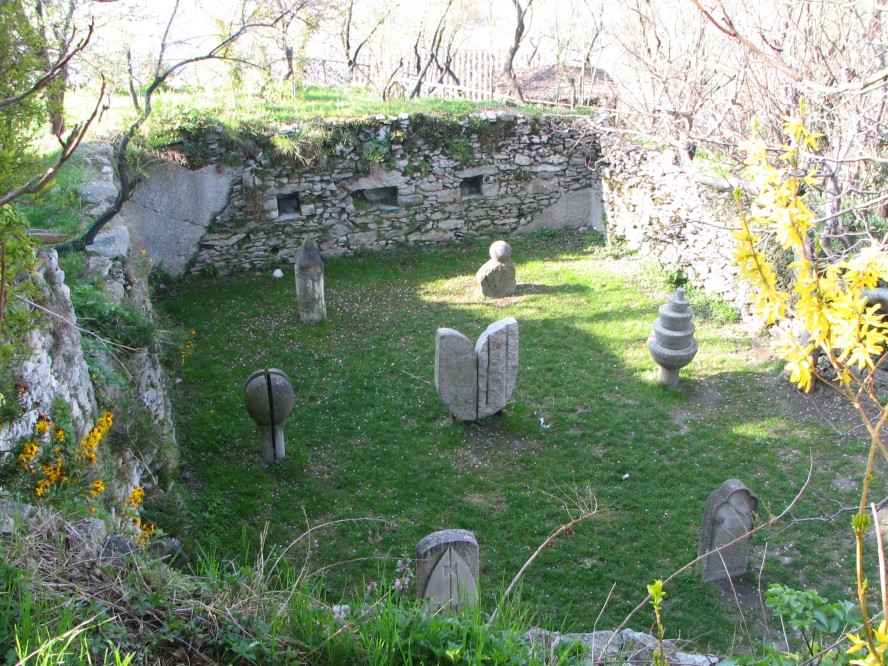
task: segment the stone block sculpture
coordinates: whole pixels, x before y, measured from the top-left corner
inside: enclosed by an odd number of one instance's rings
[[[659,310],[659,318],[655,321],[654,330],[647,342],[650,355],[659,366],[658,383],[677,388],[680,369],[689,364],[697,352],[698,344],[694,337],[695,327],[691,321],[693,314],[683,288],[677,289],[675,293]]]
[[[275,368],[257,370],[249,376],[244,389],[244,400],[247,411],[260,427],[262,436],[261,455],[263,462],[268,463],[285,458],[284,426],[294,404],[294,393],[291,382],[284,372]]]
[[[714,582],[740,576],[746,572],[750,537],[749,533],[755,525],[758,502],[758,497],[739,479],[728,479],[706,501],[705,511],[698,552],[701,556],[727,544],[732,544],[718,552],[711,554],[701,562],[700,566],[704,582]]]
[[[478,600],[479,560],[479,548],[473,532],[464,530],[453,529],[435,532],[422,539],[416,546],[417,580],[417,592],[419,600],[425,600],[428,609],[432,612],[444,611],[449,615],[454,615],[473,608]]]
[[[493,323],[482,333],[474,347],[468,338],[458,331],[448,328],[439,328],[436,334],[435,387],[443,403],[457,420],[472,421],[492,415],[502,410],[510,398],[515,386],[518,372],[519,327],[515,318],[509,317]]]
[[[300,322],[304,324],[317,324],[326,320],[326,313],[324,293],[324,265],[316,243],[311,239],[306,239],[297,251],[295,259],[295,277],[297,301]]]
[[[511,259],[511,247],[507,242],[499,240],[492,243],[489,249],[490,259],[479,269],[476,275],[476,280],[480,286],[483,295],[488,298],[501,298],[514,294],[516,289],[515,267]]]

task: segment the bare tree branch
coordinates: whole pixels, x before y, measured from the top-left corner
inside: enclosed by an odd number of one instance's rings
[[[92,37],[94,26],[91,22],[87,34],[71,49],[61,54],[58,60],[33,84],[27,89],[15,96],[0,100],[0,109],[19,103],[28,97],[40,91],[50,84],[62,71],[72,58],[83,50],[89,42]]]

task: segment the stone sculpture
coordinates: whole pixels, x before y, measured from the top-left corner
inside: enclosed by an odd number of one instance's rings
[[[654,330],[647,342],[650,355],[659,366],[658,383],[677,388],[679,379],[679,371],[693,359],[699,347],[694,337],[695,328],[691,320],[693,314],[684,290],[679,288],[666,304],[659,308],[659,317],[654,324]]]
[[[519,328],[517,321],[510,317],[492,323],[482,334],[474,347],[466,336],[451,328],[439,328],[436,333],[435,376],[435,387],[443,403],[457,420],[472,421],[492,415],[502,410],[510,398],[516,384],[518,368]]]
[[[291,382],[284,372],[275,368],[257,370],[247,379],[244,390],[244,402],[249,415],[259,424],[262,435],[261,455],[263,462],[268,463],[285,458],[284,425],[294,405],[294,393]]]
[[[511,247],[507,242],[499,240],[492,243],[489,249],[490,259],[479,269],[476,275],[476,280],[480,286],[483,295],[488,298],[500,298],[512,295],[516,289],[515,267],[511,260]]]
[[[698,554],[703,555],[732,542],[741,537],[746,536],[735,543],[705,558],[700,564],[703,580],[707,582],[714,582],[743,575],[746,571],[750,538],[749,533],[755,525],[758,499],[743,482],[737,479],[729,479],[722,484],[719,489],[710,495],[706,504]]]
[[[465,530],[453,529],[435,532],[422,539],[416,546],[417,578],[417,590],[418,598],[426,601],[428,609],[432,612],[443,610],[450,616],[473,608],[478,602],[479,548],[473,533]]]
[[[311,239],[306,239],[300,247],[295,256],[295,279],[297,300],[300,322],[304,324],[317,324],[326,320],[326,313],[324,293],[324,266],[316,242]]]

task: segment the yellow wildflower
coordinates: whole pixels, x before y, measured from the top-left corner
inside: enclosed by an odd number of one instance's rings
[[[32,440],[25,443],[22,448],[22,452],[19,454],[18,459],[19,464],[24,467],[33,462],[39,450],[38,442]]]
[[[125,503],[129,508],[137,509],[141,506],[146,492],[139,486],[135,486]]]
[[[47,433],[52,425],[52,422],[44,415],[40,415],[35,425],[35,429],[37,433],[42,434]]]
[[[104,483],[100,478],[92,483],[89,492],[95,499],[104,491],[105,487]]]
[[[156,527],[151,521],[146,521],[140,525],[140,531],[136,538],[137,543],[144,548],[156,532]]]
[[[38,497],[42,497],[46,491],[51,485],[49,481],[45,479],[41,479],[35,486],[35,492]]]

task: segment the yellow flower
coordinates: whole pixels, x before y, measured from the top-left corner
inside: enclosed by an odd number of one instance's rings
[[[129,508],[137,509],[141,506],[146,492],[140,486],[135,486],[125,503]]]
[[[105,483],[100,479],[93,482],[90,487],[89,492],[95,499],[105,490]]]
[[[41,479],[35,486],[35,492],[38,497],[42,497],[46,491],[51,485],[49,481],[45,479]]]
[[[56,428],[54,436],[57,442],[62,442],[65,440],[65,432],[62,428]]]
[[[140,525],[140,532],[135,539],[143,549],[156,532],[156,527],[151,521],[145,521],[145,523]]]
[[[33,462],[39,450],[38,442],[34,441],[27,441],[22,447],[22,452],[19,454],[18,459],[19,464],[24,467]]]

